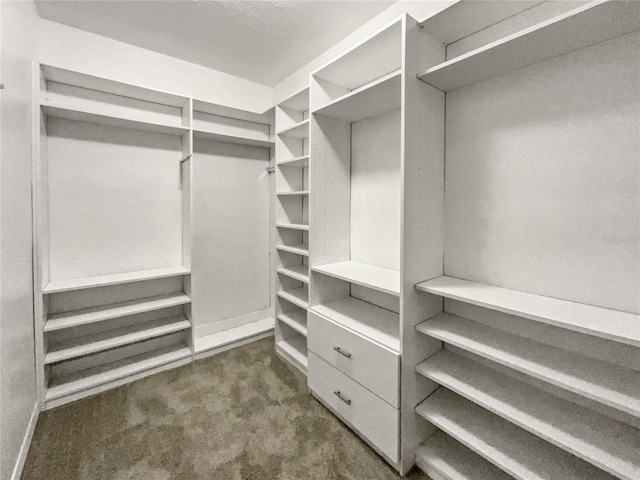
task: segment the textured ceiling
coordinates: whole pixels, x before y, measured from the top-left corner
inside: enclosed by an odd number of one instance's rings
[[[270,86],[274,85],[325,51],[338,41],[391,5],[394,1],[318,1],[246,0],[208,1],[194,0],[172,1],[58,1],[36,0],[40,17],[211,68]]]

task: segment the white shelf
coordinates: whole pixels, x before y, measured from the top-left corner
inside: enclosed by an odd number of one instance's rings
[[[279,107],[299,111],[304,111],[308,110],[309,106],[309,86],[306,86],[301,90],[279,103]]]
[[[399,271],[352,261],[340,262],[312,267],[313,271],[334,277],[343,280],[396,296],[400,294],[400,275]]]
[[[276,351],[286,358],[304,373],[306,373],[308,366],[308,355],[306,342],[306,338],[300,335],[297,335],[284,341],[283,339],[276,344]]]
[[[118,380],[173,362],[191,357],[191,350],[186,347],[169,347],[104,365],[81,371],[77,374],[68,377],[64,383],[54,384],[47,389],[45,400],[48,402],[66,396],[74,394],[111,382]]]
[[[308,298],[308,286],[304,286],[295,289],[284,291],[280,291],[276,294],[281,298],[288,301],[293,304],[305,310],[309,309]]]
[[[443,349],[417,366],[416,371],[422,375],[513,423],[604,470],[625,480],[640,479],[640,430],[614,420],[589,409],[550,394],[483,365]]]
[[[46,100],[41,100],[40,104],[42,110],[46,116],[95,124],[165,134],[181,136],[189,132],[189,128],[154,122],[148,122],[139,120],[134,116],[119,116],[107,115],[89,106],[83,108],[67,105]]]
[[[433,279],[416,285],[416,289],[490,309],[544,323],[640,347],[640,315],[540,296],[444,276]]]
[[[390,349],[396,352],[400,352],[399,335],[399,315],[395,313],[351,297],[347,297],[327,304],[314,306],[312,310],[325,317]]]
[[[270,148],[274,146],[275,142],[267,137],[268,138],[261,138],[233,135],[211,131],[207,131],[200,129],[193,129],[193,135],[195,139],[200,139],[220,142],[241,145],[266,148]]]
[[[335,100],[315,110],[314,114],[346,121],[351,123],[382,114],[400,107],[401,91],[401,81],[402,77],[401,70],[396,70],[370,83],[366,84]]]
[[[287,192],[283,191],[277,193],[278,196],[308,196],[310,191],[306,190],[304,191],[291,191]]]
[[[185,294],[181,292],[179,293],[170,294],[97,307],[54,314],[50,315],[44,325],[44,331],[47,332],[94,323],[121,317],[138,314],[161,309],[187,304],[191,302],[190,298]]]
[[[285,160],[282,160],[276,163],[277,166],[282,167],[292,167],[305,168],[309,167],[309,155],[305,155],[303,156],[297,157]]]
[[[415,412],[507,473],[520,480],[556,480],[615,479],[591,465],[514,425],[456,394],[444,388],[440,388],[415,408]]]
[[[194,338],[194,352],[197,357],[208,351],[218,349],[238,342],[245,341],[254,337],[268,333],[274,328],[274,318],[266,318],[261,320],[207,335]]]
[[[45,358],[45,364],[58,362],[142,341],[187,329],[191,327],[191,323],[184,316],[180,315],[132,325],[125,327],[78,338],[73,338],[50,346]]]
[[[309,225],[301,224],[294,224],[278,223],[279,224],[276,224],[277,228],[284,228],[298,230],[304,231],[308,231],[309,229]]]
[[[296,245],[277,245],[277,249],[282,251],[291,253],[304,256],[309,256],[309,250],[308,245],[304,244],[300,244]]]
[[[449,91],[494,77],[608,40],[640,28],[640,2],[634,2],[597,0],[553,18],[430,68],[418,77],[442,91]]]
[[[416,451],[416,465],[434,479],[455,480],[513,480],[513,478],[474,452],[441,431],[435,431]]]
[[[309,119],[306,119],[290,127],[285,128],[277,132],[277,135],[300,139],[304,139],[309,137]]]
[[[62,280],[55,280],[48,283],[43,289],[43,294],[48,294],[85,289],[127,283],[152,280],[162,278],[177,276],[182,276],[190,274],[190,270],[182,266],[175,266],[156,269],[96,276]]]
[[[420,332],[472,353],[577,394],[640,418],[640,372],[620,367],[612,364],[533,341],[462,318],[447,314],[441,314],[420,324],[415,328]]]
[[[295,266],[280,267],[276,270],[280,274],[282,274],[294,279],[309,284],[309,279],[308,266],[304,265],[293,265]]]
[[[277,316],[278,320],[287,325],[302,335],[306,337],[307,335],[307,318],[306,311],[300,310],[284,313],[282,313]]]

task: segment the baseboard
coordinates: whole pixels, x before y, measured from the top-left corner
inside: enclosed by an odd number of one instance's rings
[[[14,469],[10,480],[20,480],[24,466],[29,450],[39,415],[40,411],[38,402],[36,401],[27,427]]]

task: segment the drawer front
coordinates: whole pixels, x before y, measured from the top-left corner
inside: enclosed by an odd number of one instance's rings
[[[308,382],[309,388],[331,409],[344,421],[360,433],[371,444],[390,460],[395,465],[398,459],[399,420],[398,420],[399,411],[344,374],[339,371],[313,353],[309,351]]]
[[[308,314],[308,348],[321,358],[358,382],[395,407],[399,408],[399,355],[371,341],[364,337],[350,331],[314,312],[309,309]]]

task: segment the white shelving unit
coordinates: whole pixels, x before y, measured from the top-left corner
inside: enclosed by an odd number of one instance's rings
[[[414,369],[418,362],[441,348],[438,340],[416,352],[416,324],[441,310],[439,305],[428,301],[413,288],[416,279],[442,275],[441,216],[440,206],[443,189],[444,95],[415,77],[426,67],[443,60],[441,45],[422,31],[415,20],[405,15],[378,30],[372,36],[310,74],[311,134],[310,295],[309,326],[309,386],[313,394],[331,409],[403,475],[414,465],[415,449],[427,437],[413,409],[433,390],[417,381]],[[375,394],[366,413],[353,404],[346,419],[333,398],[324,397],[328,392],[347,388],[352,396]],[[376,426],[371,424],[372,417],[386,429],[383,441]]]
[[[309,168],[312,162],[309,149],[309,88],[307,87],[278,104],[276,108],[276,246],[276,327],[275,332],[276,352],[306,375],[307,371],[307,349],[306,345],[307,327],[306,313],[309,303],[309,199],[310,195]]]

